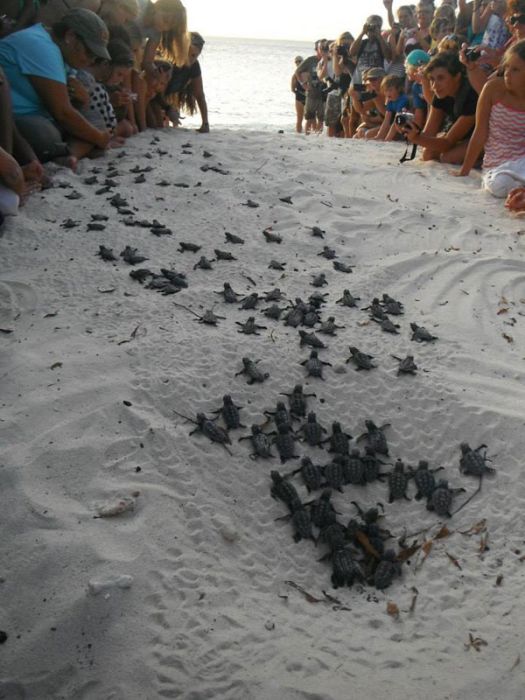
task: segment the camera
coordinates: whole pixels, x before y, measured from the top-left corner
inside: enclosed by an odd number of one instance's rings
[[[347,56],[348,54],[348,50],[346,46],[342,45],[337,47],[337,55],[340,56]]]
[[[414,121],[415,117],[414,113],[406,112],[400,112],[395,115],[395,124],[401,127],[406,126]]]
[[[365,102],[376,98],[378,94],[374,91],[363,91],[360,95],[360,100],[361,102]]]
[[[474,62],[478,60],[479,59],[481,55],[481,50],[478,48],[474,47],[470,47],[465,50],[465,56],[466,60],[470,62]]]
[[[375,33],[380,30],[379,29],[377,25],[373,24],[367,24],[366,27],[367,34],[374,33]]]

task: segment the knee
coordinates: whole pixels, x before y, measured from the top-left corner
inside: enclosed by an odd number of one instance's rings
[[[500,198],[505,198],[513,188],[515,188],[519,183],[511,175],[502,173],[494,173],[488,172],[484,179],[484,186],[487,191],[495,197]]]

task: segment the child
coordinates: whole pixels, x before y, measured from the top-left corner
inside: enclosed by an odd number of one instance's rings
[[[395,75],[389,75],[384,78],[381,85],[382,90],[385,96],[386,111],[383,121],[375,139],[379,141],[392,141],[398,136],[398,132],[395,127],[395,115],[399,112],[406,111],[409,105],[408,97],[404,93],[404,79]]]
[[[412,98],[412,111],[415,116],[414,122],[422,130],[426,121],[428,109],[428,104],[423,92],[423,85],[424,77],[421,69],[429,63],[430,57],[428,53],[417,49],[408,54],[405,65],[408,80],[412,82],[411,96]]]

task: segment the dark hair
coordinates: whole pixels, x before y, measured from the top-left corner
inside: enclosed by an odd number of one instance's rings
[[[506,64],[510,57],[514,55],[518,56],[521,60],[525,61],[525,39],[523,39],[510,46],[504,54],[503,63]]]
[[[118,39],[112,39],[108,42],[107,49],[111,57],[111,63],[113,66],[120,65],[118,66],[132,67],[134,63],[134,57],[129,44],[122,40]]]
[[[463,65],[460,61],[457,53],[450,51],[439,53],[433,57],[424,69],[424,75],[428,77],[432,71],[438,68],[443,68],[449,72],[453,76],[460,74],[465,74],[465,69]]]
[[[136,21],[132,21],[125,24],[125,29],[129,37],[131,46],[138,44],[142,44],[143,38],[143,34],[140,25]]]
[[[514,14],[518,14],[525,13],[525,0],[509,0],[507,7],[506,18],[508,18]]]
[[[190,44],[202,50],[204,46],[205,42],[205,41],[201,34],[197,32],[190,32]]]
[[[128,31],[126,26],[122,25],[113,25],[108,27],[110,36],[110,41],[115,40],[120,42],[124,42],[127,46],[131,47],[131,38]]]

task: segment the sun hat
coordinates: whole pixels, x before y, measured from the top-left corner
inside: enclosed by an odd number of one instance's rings
[[[71,30],[82,39],[86,46],[96,57],[110,60],[110,55],[107,50],[107,45],[109,38],[109,33],[106,25],[101,18],[91,11],[84,8],[76,8],[66,13],[62,18],[61,23]]]
[[[366,80],[368,79],[381,78],[385,77],[386,73],[384,69],[379,67],[370,68],[364,72],[364,79]]]
[[[420,49],[415,49],[409,53],[406,57],[405,61],[406,65],[413,67],[418,67],[426,64],[430,61],[430,57],[428,53]]]

